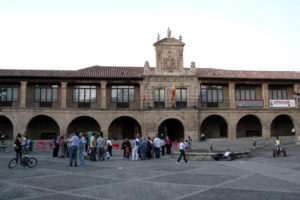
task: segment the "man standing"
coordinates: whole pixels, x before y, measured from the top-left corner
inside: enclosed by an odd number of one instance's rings
[[[141,158],[142,160],[146,160],[146,156],[147,146],[147,142],[145,137],[144,137],[141,143]]]
[[[79,152],[80,164],[83,165],[85,164],[84,155],[85,146],[86,142],[85,137],[84,137],[82,132],[80,132],[79,137],[80,138],[79,143]]]
[[[74,165],[75,167],[79,166],[77,164],[77,153],[79,144],[79,140],[78,133],[76,132],[74,133],[70,140],[71,145],[70,143],[70,165],[68,166],[72,167],[73,163],[74,160]]]
[[[136,139],[134,139],[133,147],[132,152],[132,160],[138,160],[138,150],[140,145],[140,141],[138,136],[137,134]]]
[[[91,161],[96,161],[96,145],[95,136],[95,132],[93,132],[91,137],[90,138],[90,144],[91,154],[91,158],[90,156]]]
[[[156,158],[160,158],[160,153],[161,143],[162,143],[160,138],[157,136],[156,136],[153,142],[155,155]]]
[[[104,154],[105,152],[104,153],[105,138],[104,140],[103,135],[101,132],[98,139],[97,139],[98,155],[98,159],[102,161],[104,161]]]
[[[179,164],[182,157],[184,158],[185,163],[189,163],[188,162],[185,156],[185,145],[182,141],[180,144],[180,155],[176,163]]]

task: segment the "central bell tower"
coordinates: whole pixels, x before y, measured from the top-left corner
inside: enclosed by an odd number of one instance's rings
[[[162,39],[161,40],[159,34],[157,39],[158,41],[153,44],[155,48],[156,54],[156,62],[157,72],[166,72],[170,73],[175,72],[181,72],[183,69],[183,48],[185,44],[185,43],[182,42],[182,38],[180,35],[178,39],[171,37],[171,31],[168,27],[167,37]]]

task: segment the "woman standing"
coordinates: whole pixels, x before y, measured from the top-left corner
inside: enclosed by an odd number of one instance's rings
[[[172,144],[168,136],[166,138],[166,149],[167,153],[166,151],[167,155],[169,155],[171,154],[171,150]]]

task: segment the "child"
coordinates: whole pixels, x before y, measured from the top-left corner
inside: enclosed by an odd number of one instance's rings
[[[111,161],[110,160],[110,155],[109,151],[106,151],[105,156],[106,163],[107,162]]]
[[[129,146],[126,146],[125,149],[125,158],[129,159],[130,155],[130,150]]]

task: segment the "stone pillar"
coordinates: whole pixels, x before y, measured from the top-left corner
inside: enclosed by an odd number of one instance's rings
[[[262,96],[264,103],[264,108],[268,108],[269,106],[269,96],[268,92],[269,94],[268,90],[269,92],[268,87],[268,83],[263,83],[262,86]]]
[[[26,99],[27,85],[27,81],[21,81],[21,85],[20,98],[20,105],[18,105],[22,108],[25,108],[26,106]]]
[[[263,123],[262,130],[262,137],[265,139],[271,138],[271,127],[270,123],[265,123],[264,125]]]
[[[300,90],[300,85],[298,84],[294,84],[293,89],[294,89],[294,93],[295,93],[299,94],[300,92],[299,88]],[[295,99],[296,107],[297,109],[299,106],[299,99]]]
[[[100,104],[101,103],[100,107],[101,109],[105,109],[107,108],[106,101],[106,89],[107,81],[102,81],[100,82],[101,86],[101,100]]]
[[[140,109],[144,109],[144,102],[145,90],[144,86],[142,82],[140,82]]]
[[[237,138],[236,133],[236,126],[233,124],[228,124],[228,139],[233,140],[235,140]]]
[[[229,100],[230,108],[236,108],[235,101],[235,83],[233,82],[229,82]]]
[[[67,82],[61,82],[61,87],[60,100],[61,104],[60,107],[64,109],[65,108],[67,107]]]

